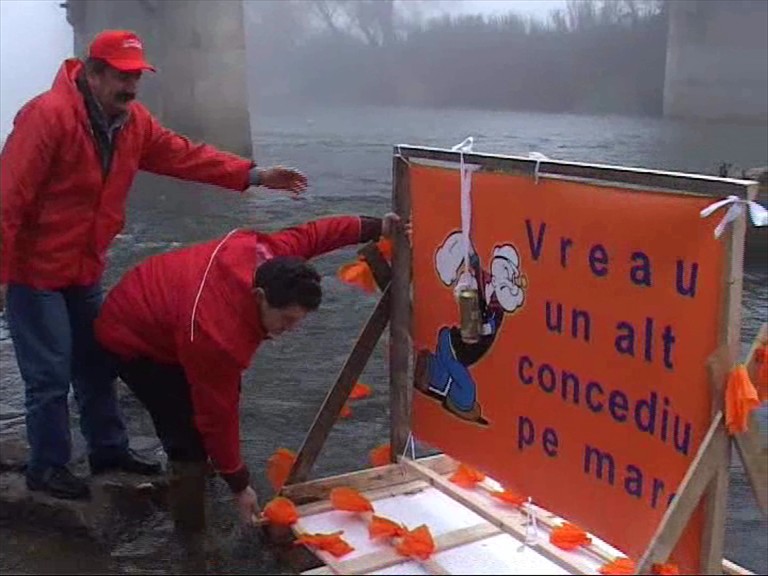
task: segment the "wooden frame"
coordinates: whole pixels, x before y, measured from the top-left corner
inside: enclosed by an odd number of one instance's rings
[[[432,485],[480,515],[493,525],[444,536],[437,544],[442,550],[501,532],[524,536],[520,524],[497,517],[489,508],[461,493],[442,476],[457,464],[445,456],[415,461],[402,458],[409,436],[411,389],[410,375],[411,271],[410,243],[402,231],[395,236],[391,269],[372,242],[358,252],[370,265],[382,295],[308,431],[282,494],[302,505],[301,512],[309,514],[329,509],[328,494],[332,487],[342,485],[356,487],[374,498],[417,490]],[[749,432],[730,438],[724,426],[724,386],[728,373],[739,356],[743,255],[746,218],[744,214],[729,228],[726,241],[725,291],[720,313],[719,348],[710,360],[713,391],[712,423],[658,528],[638,564],[638,574],[650,573],[653,564],[666,561],[702,497],[706,498],[706,517],[701,564],[704,573],[744,574],[749,572],[722,558],[731,442],[735,444],[762,512],[768,515],[768,497],[763,489],[768,483],[768,450],[763,446],[754,414]],[[393,465],[307,482],[310,471],[356,381],[388,324],[390,328],[390,442]],[[757,182],[669,172],[485,154],[464,153],[464,162],[479,166],[480,171],[522,174],[537,178],[564,179],[615,187],[678,194],[723,197],[733,195],[751,200],[757,196]],[[395,146],[393,157],[393,209],[404,221],[409,219],[411,203],[408,168],[411,162],[458,165],[460,152],[426,147]],[[392,565],[402,560],[389,554],[369,555],[312,572],[358,574]],[[587,573],[550,544],[541,542],[536,551],[574,573]],[[768,328],[764,324],[747,362],[754,375],[754,352],[759,343],[768,340]],[[540,522],[552,529],[552,517],[542,516]],[[592,551],[606,561],[611,559],[597,549]]]

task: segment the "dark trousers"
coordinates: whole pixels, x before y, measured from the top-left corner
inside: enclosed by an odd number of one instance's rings
[[[71,456],[71,439],[69,426],[68,395],[71,384],[79,409],[81,430],[87,442],[90,455],[96,458],[107,458],[128,448],[128,438],[117,401],[115,376],[116,368],[110,356],[98,345],[94,333],[93,324],[102,302],[103,292],[99,284],[84,287],[78,286],[51,291],[35,289],[25,285],[9,284],[7,295],[7,318],[20,372],[25,385],[26,428],[30,450],[27,474],[42,475],[48,468],[67,465]]]
[[[127,362],[121,362],[119,366],[119,376],[148,411],[152,419],[156,433],[170,461],[183,462],[206,462],[207,458],[201,436],[195,426],[190,386],[181,366],[160,364],[144,358]]]
[[[204,531],[206,525],[205,496],[207,455],[200,435],[195,425],[190,386],[181,366],[161,364],[147,359],[140,359],[127,362],[119,362],[119,374],[121,378],[150,414],[157,434],[168,457],[169,489],[169,506],[176,530],[184,534],[198,534]]]

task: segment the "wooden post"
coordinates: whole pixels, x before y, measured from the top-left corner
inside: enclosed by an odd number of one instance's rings
[[[729,372],[739,357],[743,276],[743,256],[747,214],[743,214],[732,223],[727,232],[723,276],[724,293],[721,305],[718,335],[719,348],[710,363],[712,374],[712,424],[698,453],[682,482],[676,497],[666,512],[653,538],[638,564],[638,574],[648,573],[653,563],[667,561],[705,489],[705,519],[702,541],[699,574],[723,574],[723,554],[727,505],[731,442],[724,423],[725,385]],[[753,187],[748,187],[746,197],[751,199],[754,193]]]
[[[390,440],[392,461],[396,462],[399,455],[403,453],[408,438],[410,425],[410,403],[411,391],[408,375],[410,346],[411,254],[409,240],[401,229],[394,237],[393,250],[392,280],[390,287],[392,299],[390,330]],[[393,159],[393,209],[405,223],[410,219],[411,209],[408,166],[404,158],[395,152]]]
[[[743,259],[747,217],[745,212],[729,226],[724,265],[724,298],[721,308],[718,340],[720,345],[727,347],[730,363],[726,370],[730,370],[740,356],[740,342],[743,278]],[[718,460],[718,467],[707,495],[704,531],[702,538],[702,554],[700,564],[700,572],[706,574],[722,574],[722,561],[724,553],[725,525],[726,521],[731,443],[727,433],[724,429],[717,437],[715,446]],[[724,397],[726,376],[714,385],[712,410],[714,414],[724,409]],[[756,187],[746,190],[748,198],[756,192]]]

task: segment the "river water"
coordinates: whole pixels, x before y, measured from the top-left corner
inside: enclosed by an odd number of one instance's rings
[[[141,175],[133,186],[126,229],[113,244],[105,284],[110,287],[129,266],[149,255],[221,235],[240,225],[272,230],[331,213],[382,214],[390,207],[392,145],[397,143],[450,147],[472,134],[477,152],[522,155],[535,151],[557,159],[716,174],[720,163],[731,162],[733,171],[768,165],[768,135],[764,127],[607,116],[546,115],[534,113],[361,107],[340,109],[260,110],[253,116],[254,154],[261,165],[280,163],[299,167],[310,178],[310,192],[297,202],[275,192],[261,191],[243,197],[201,186]],[[266,480],[258,471],[278,446],[296,450],[375,302],[375,298],[338,283],[334,275],[337,267],[355,254],[346,249],[316,261],[327,293],[322,307],[295,335],[265,344],[244,379],[241,422],[244,457],[254,472],[257,487],[268,492]],[[51,534],[42,536],[19,529],[0,528],[0,570],[22,572],[60,572],[174,573],[175,568],[162,544],[167,527],[150,527],[133,542],[133,553],[117,554]],[[388,440],[387,385],[384,346],[380,344],[361,379],[375,389],[373,397],[353,405],[354,416],[335,427],[313,471],[314,477],[342,473],[366,467],[368,450]],[[760,573],[768,573],[768,526],[758,513],[740,467],[733,468],[725,557]],[[226,550],[226,571],[264,574],[286,571],[256,539],[234,528],[234,514],[223,493],[216,492],[214,524]],[[745,275],[742,342],[745,352],[762,322],[768,320],[768,270],[764,262],[752,262]],[[0,316],[0,347],[5,351],[0,382],[3,403],[16,411],[24,408],[15,364],[8,360],[11,346],[4,317]],[[125,404],[133,434],[147,434],[149,421],[128,399]],[[763,408],[760,419],[766,432],[766,413]]]

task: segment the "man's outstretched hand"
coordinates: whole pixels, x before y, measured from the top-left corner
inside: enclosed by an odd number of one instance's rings
[[[392,238],[398,229],[402,229],[405,233],[410,245],[412,242],[412,225],[410,219],[403,224],[400,216],[394,213],[387,213],[382,220],[382,236],[388,238]]]
[[[305,192],[307,187],[307,178],[300,172],[294,169],[278,166],[258,170],[258,185],[277,190],[285,190],[290,192],[295,195]]]
[[[382,219],[382,228],[381,233],[383,237],[388,238],[393,237],[396,231],[400,225],[401,219],[397,214],[391,212],[386,214]]]

